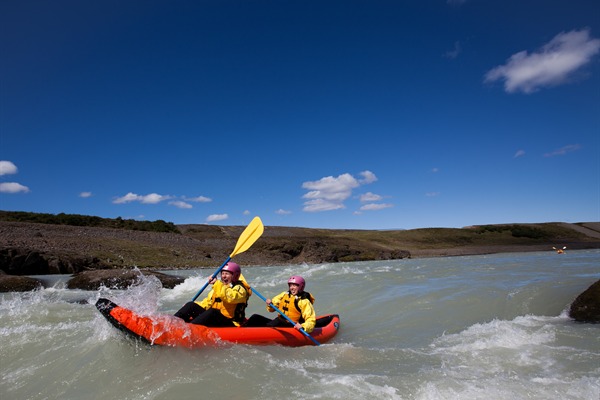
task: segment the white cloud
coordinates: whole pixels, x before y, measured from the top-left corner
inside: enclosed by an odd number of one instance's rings
[[[185,201],[194,202],[198,202],[203,203],[212,202],[212,199],[204,196],[200,196],[194,197],[189,198],[184,196],[183,198]]]
[[[544,157],[562,156],[562,155],[579,150],[582,147],[578,144],[573,144],[575,145],[568,145],[549,153],[544,154]]]
[[[589,29],[582,29],[559,34],[537,51],[530,54],[525,51],[518,52],[510,57],[505,64],[494,68],[486,73],[484,82],[492,82],[498,80],[504,80],[505,91],[511,93],[521,91],[525,93],[531,93],[545,87],[554,86],[567,82],[575,72],[588,63],[600,50],[600,39],[590,38]]]
[[[137,201],[143,204],[156,204],[163,201],[168,200],[172,198],[171,196],[166,196],[160,195],[156,193],[152,193],[147,195],[139,195],[129,192],[125,196],[117,198],[112,202],[115,204],[123,204],[131,202]]]
[[[90,192],[81,192],[79,195],[79,197],[84,198],[88,198],[92,196],[92,193]]]
[[[149,194],[144,196],[141,196],[141,200],[140,201],[145,204],[156,204],[162,201],[167,200],[171,198],[170,196],[165,196],[154,193]]]
[[[245,210],[243,213],[243,215],[250,215],[250,211],[249,210]]]
[[[440,194],[440,192],[429,192],[424,195],[427,197],[438,197]]]
[[[368,184],[377,181],[377,177],[371,171],[364,171],[359,174],[363,179],[358,180],[349,173],[342,174],[337,177],[329,176],[322,178],[317,181],[309,181],[302,184],[303,188],[310,191],[302,197],[305,199],[303,211],[308,212],[315,212],[328,211],[345,208],[344,201],[348,199],[352,194],[353,190],[361,185]]]
[[[11,193],[11,194],[20,192],[25,193],[29,192],[30,190],[29,188],[25,186],[15,182],[6,182],[4,183],[0,183],[0,193]]]
[[[393,204],[385,203],[372,203],[361,206],[360,209],[362,211],[371,211],[384,209],[393,207]]]
[[[433,168],[432,168],[431,172],[434,173],[435,173],[439,172],[439,168],[435,167]]]
[[[369,202],[380,201],[382,198],[382,196],[375,194],[371,192],[367,192],[367,193],[361,195],[360,198],[360,202]]]
[[[167,204],[183,209],[190,209],[194,207],[190,204],[180,200],[175,200],[177,201],[171,201]]]
[[[325,211],[345,208],[343,202],[351,196],[352,190],[361,184],[351,175],[347,173],[334,177],[330,176],[322,178],[317,181],[310,181],[302,183],[302,188],[311,190],[302,197],[309,200],[304,203],[304,211],[313,212]]]
[[[125,195],[114,199],[113,204],[122,204],[134,202],[138,202],[144,204],[157,204],[164,201],[171,200],[168,204],[182,209],[190,209],[194,206],[189,202],[197,202],[204,203],[213,201],[209,198],[204,196],[191,197],[181,196],[179,200],[176,197],[168,195],[162,195],[155,193],[144,195],[140,195],[130,192]]]
[[[365,170],[367,171],[360,172],[359,175],[360,175],[364,178],[359,181],[361,185],[362,184],[369,184],[374,182],[378,180],[376,176],[371,171]]]
[[[26,193],[30,191],[28,187],[16,182],[4,182],[0,184],[0,193],[8,193],[12,194],[17,193]],[[14,174],[18,172],[16,165],[10,161],[0,160],[0,176]]]
[[[513,157],[514,158],[516,158],[521,157],[525,155],[525,151],[523,150],[518,150]]]
[[[9,161],[1,160],[0,161],[0,176],[11,174],[15,174],[19,171],[18,170],[15,164]]]
[[[345,208],[344,204],[340,202],[331,201],[323,199],[316,199],[305,202],[304,205],[303,211],[310,212],[315,212],[328,211]]]
[[[211,214],[213,215],[209,215],[206,219],[206,222],[211,222],[220,221],[228,219],[228,214]]]
[[[280,209],[279,209],[275,211],[276,214],[281,215],[288,215],[292,213],[291,211]]]

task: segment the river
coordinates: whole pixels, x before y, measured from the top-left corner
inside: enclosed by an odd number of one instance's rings
[[[250,284],[269,298],[285,289],[288,276],[299,273],[308,281],[306,289],[315,295],[317,314],[338,313],[342,319],[339,333],[329,344],[296,348],[231,345],[220,348],[190,349],[154,347],[126,338],[100,315],[93,304],[101,296],[142,313],[172,313],[193,297],[213,271],[204,269],[169,272],[187,277],[184,283],[172,289],[162,289],[156,278],[145,278],[141,285],[125,290],[80,291],[63,289],[67,276],[43,276],[53,287],[30,293],[6,293],[0,295],[0,399],[279,399],[287,397],[305,399],[600,399],[600,324],[578,324],[569,319],[566,310],[575,297],[600,278],[600,250],[584,250],[558,255],[554,252],[514,253],[493,255],[328,264],[245,268],[243,272]],[[267,315],[261,298],[252,295],[248,312]]]

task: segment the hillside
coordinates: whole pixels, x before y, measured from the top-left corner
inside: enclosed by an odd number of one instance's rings
[[[600,222],[572,224],[560,223],[493,225],[479,226],[459,229],[445,228],[382,231],[376,230],[336,230],[267,226],[261,238],[246,252],[236,256],[236,262],[247,265],[273,265],[393,259],[546,250],[552,251],[552,246],[571,249],[600,248]],[[177,225],[168,232],[141,230],[129,227],[117,228],[102,226],[77,226],[52,223],[27,222],[6,220],[10,213],[2,212],[0,216],[0,269],[10,274],[32,274],[46,268],[48,273],[70,273],[88,269],[134,267],[160,269],[208,267],[219,265],[229,256],[245,226]]]

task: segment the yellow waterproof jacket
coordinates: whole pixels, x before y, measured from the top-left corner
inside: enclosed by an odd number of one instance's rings
[[[223,316],[232,320],[237,327],[245,320],[245,310],[249,298],[251,294],[250,286],[244,281],[240,279],[236,284],[225,285],[222,281],[218,280],[214,283],[212,289],[202,301],[196,303],[205,309],[214,308],[219,310]]]
[[[293,296],[287,291],[279,294],[272,299],[272,303],[279,309],[289,318],[293,321],[301,324],[303,329],[308,333],[312,332],[316,323],[316,314],[313,305],[315,299],[309,292],[303,292],[297,296]],[[275,309],[267,305],[267,311],[274,313]]]

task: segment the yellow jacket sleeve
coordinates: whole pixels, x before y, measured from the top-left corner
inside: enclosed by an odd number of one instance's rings
[[[313,304],[307,299],[302,299],[297,303],[301,310],[302,316],[305,322],[301,324],[304,330],[308,333],[313,331],[316,324],[316,315]]]
[[[271,299],[273,304],[274,305],[279,308],[279,305],[282,299],[285,295],[287,292],[283,291],[285,292],[283,292]],[[268,312],[275,312],[275,309],[272,307],[268,305],[266,305],[266,308]]]
[[[214,301],[213,300],[214,296],[213,298],[214,290],[212,289],[208,292],[207,297],[206,297],[201,301],[194,302],[206,310],[211,308]]]

